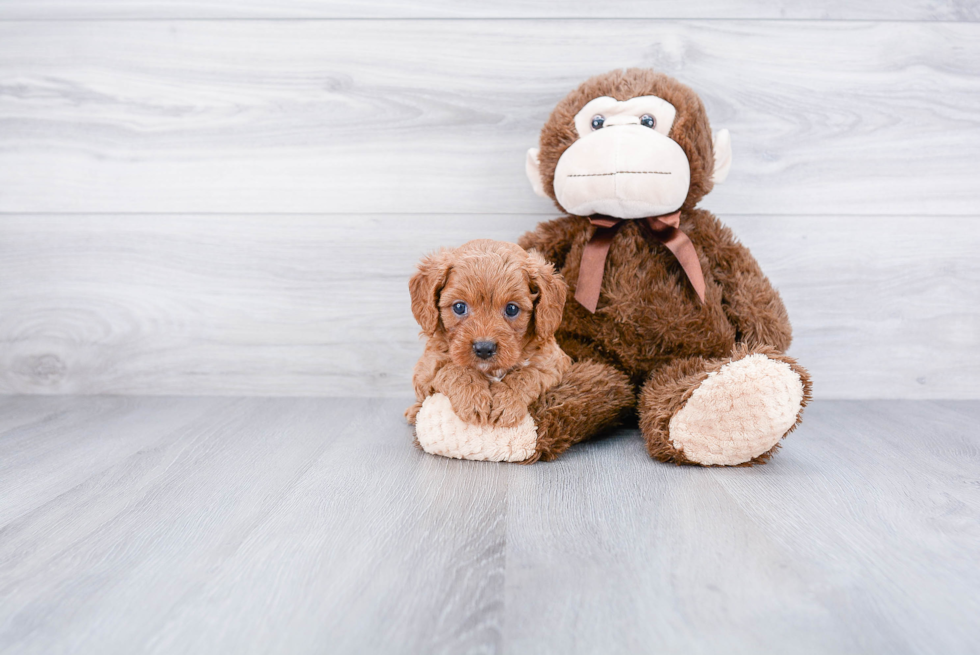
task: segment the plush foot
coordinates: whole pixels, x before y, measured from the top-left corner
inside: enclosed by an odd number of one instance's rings
[[[795,423],[803,401],[803,385],[799,375],[786,363],[770,359],[761,354],[753,354],[743,359],[727,364],[717,371],[709,374],[669,424],[669,439],[689,460],[706,465],[734,465],[747,462],[771,450]]]
[[[515,427],[503,427],[466,423],[455,414],[449,400],[445,395],[437,393],[425,399],[415,417],[416,437],[422,449],[431,454],[460,459],[516,462],[528,460],[534,456],[537,439],[537,430],[531,415],[526,415]]]
[[[792,360],[775,353],[754,352],[729,360],[704,360],[699,358],[675,363],[648,383],[641,399],[641,423],[651,454],[658,459],[680,463],[733,466],[764,461],[774,452],[782,438],[794,428],[809,397],[809,381],[805,371]]]

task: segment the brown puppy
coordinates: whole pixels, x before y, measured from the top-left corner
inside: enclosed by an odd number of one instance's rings
[[[515,244],[475,239],[454,250],[445,249],[424,258],[409,283],[413,313],[427,339],[425,351],[414,369],[413,382],[417,400],[404,414],[412,425],[424,399],[437,392],[447,396],[457,416],[465,422],[510,427],[518,424],[527,413],[527,406],[560,381],[571,360],[558,346],[554,336],[560,322],[565,301],[566,283],[537,252],[527,252]]]

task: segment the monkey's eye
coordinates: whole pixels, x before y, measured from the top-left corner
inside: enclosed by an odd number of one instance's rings
[[[520,307],[513,303],[508,303],[505,308],[505,315],[509,318],[513,318],[517,316],[520,312]]]
[[[656,125],[656,121],[655,117],[649,114],[646,114],[640,117],[640,124],[644,126],[653,129]]]
[[[592,118],[591,125],[592,129],[595,130],[601,129],[604,125],[605,119],[602,115],[597,115]]]
[[[452,305],[453,312],[457,315],[461,316],[465,315],[468,309],[466,303],[462,302],[457,302]]]

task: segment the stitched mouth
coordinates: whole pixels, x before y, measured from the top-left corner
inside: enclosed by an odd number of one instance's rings
[[[645,174],[664,175],[670,175],[672,172],[652,171],[615,171],[617,172],[589,174],[571,174],[566,177],[581,177],[604,176],[609,176],[623,174],[636,174],[641,175]]]

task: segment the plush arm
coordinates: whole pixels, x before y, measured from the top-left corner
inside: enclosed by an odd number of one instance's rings
[[[785,307],[778,293],[771,284],[748,249],[737,241],[729,230],[716,222],[719,237],[715,245],[715,252],[709,257],[715,264],[714,273],[723,290],[722,302],[727,315],[738,331],[740,341],[751,347],[770,346],[782,353],[788,349],[792,339],[791,327]]]
[[[518,245],[527,250],[533,249],[538,252],[559,271],[564,267],[566,257],[570,251],[574,237],[584,229],[582,224],[585,219],[569,216],[565,216],[560,218],[540,223],[534,230],[526,233],[518,239]]]

